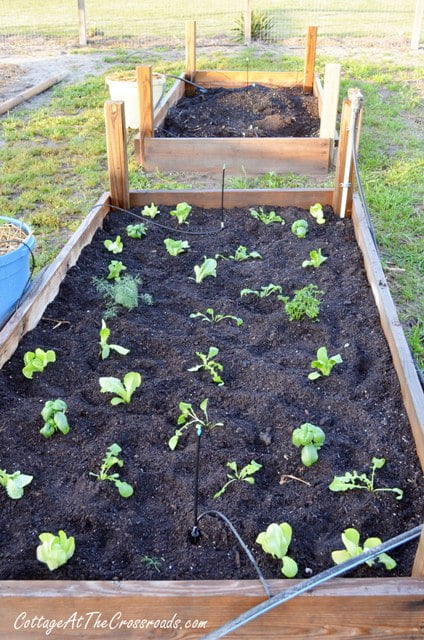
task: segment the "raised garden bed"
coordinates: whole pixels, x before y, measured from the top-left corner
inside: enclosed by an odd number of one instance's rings
[[[74,447],[74,474],[65,467],[58,481],[78,492],[86,487],[92,501],[82,509],[75,506],[72,517],[86,544],[77,542],[76,555],[50,580],[11,580],[0,583],[0,593],[5,603],[0,617],[3,637],[28,637],[23,618],[12,628],[19,614],[67,619],[76,609],[91,637],[129,637],[125,626],[116,631],[121,617],[96,628],[88,612],[99,611],[100,619],[109,621],[117,611],[124,619],[181,620],[178,633],[180,638],[197,638],[264,599],[258,581],[237,579],[252,574],[241,553],[238,561],[231,538],[213,521],[203,525],[213,577],[219,576],[222,564],[233,580],[174,581],[167,557],[163,583],[137,571],[126,553],[141,540],[140,554],[161,555],[161,548],[146,547],[163,521],[146,480],[150,472],[154,486],[167,477],[169,486],[162,500],[172,496],[179,525],[164,532],[180,538],[188,553],[183,575],[197,576],[196,559],[199,549],[186,543],[186,518],[190,527],[191,504],[181,503],[180,478],[192,474],[193,434],[186,434],[177,452],[168,451],[166,441],[175,427],[175,407],[164,407],[163,401],[178,376],[187,401],[210,397],[211,418],[234,424],[231,429],[218,427],[205,437],[203,466],[211,465],[215,453],[222,465],[247,440],[249,456],[264,455],[264,474],[253,487],[230,487],[224,512],[242,502],[253,507],[245,518],[256,518],[258,490],[267,510],[290,522],[284,502],[288,485],[278,485],[279,473],[291,469],[325,493],[325,484],[316,486],[314,466],[305,472],[287,437],[286,425],[302,421],[305,404],[311,405],[311,420],[328,418],[334,410],[338,416],[321,426],[329,433],[317,464],[325,467],[342,439],[341,460],[348,463],[373,444],[389,459],[383,485],[397,485],[400,461],[410,464],[413,457],[404,411],[408,417],[420,462],[424,461],[423,396],[358,199],[352,199],[352,221],[330,218],[322,228],[312,224],[310,239],[291,238],[289,223],[318,200],[327,208],[337,201],[333,189],[317,190],[234,191],[225,193],[226,229],[204,245],[204,238],[189,238],[193,253],[162,261],[162,239],[155,230],[144,239],[131,241],[136,253],[131,269],[139,269],[145,281],[143,289],[157,295],[156,303],[110,322],[114,340],[133,351],[122,360],[116,355],[103,363],[108,373],[123,372],[126,357],[146,378],[128,408],[110,407],[95,384],[100,368],[96,344],[102,304],[93,292],[96,309],[88,313],[81,292],[91,286],[90,264],[103,270],[108,255],[91,261],[106,235],[113,238],[123,218],[115,212],[96,235],[109,211],[110,196],[105,194],[55,262],[38,281],[16,315],[0,333],[0,362],[4,367],[3,390],[15,385],[22,353],[36,337],[50,342],[41,346],[66,350],[61,377],[56,375],[61,359],[32,383],[30,403],[38,409],[37,392],[52,383],[59,395],[67,378],[73,381],[72,396],[79,408],[69,435],[38,443],[55,455],[70,441]],[[324,630],[334,638],[359,637],[420,638],[422,634],[424,584],[422,544],[414,561],[414,577],[351,578],[336,580],[273,611],[232,635],[237,637],[286,639],[316,637]],[[293,252],[304,241],[306,253],[319,242],[330,259],[307,279],[330,289],[324,298],[320,323],[289,323],[276,303],[264,300],[248,304],[239,300],[237,281],[243,271],[242,286],[259,287],[278,275],[287,294],[305,282],[306,271],[299,266],[288,275],[297,258]],[[211,213],[193,212],[196,228],[215,225],[222,194],[215,192],[129,192],[116,171],[111,170],[112,203],[140,207],[153,201],[164,210],[184,200]],[[126,502],[110,487],[101,487],[85,476],[113,434],[124,449],[125,464],[122,477],[135,485],[135,495]],[[187,287],[186,277],[205,250],[209,256],[226,236],[232,247],[244,243],[264,254],[261,269],[256,261],[239,265],[219,262],[218,277]],[[321,546],[335,539],[312,505],[304,512],[311,488],[298,486],[298,501],[290,497],[301,528],[311,523],[320,539],[306,540],[301,570],[318,561]],[[200,305],[212,299],[216,310],[244,315],[245,325],[208,329],[192,320],[171,340],[162,331],[175,331],[176,319],[191,312],[192,292]],[[314,337],[331,340],[332,354],[343,348],[344,364],[329,379],[303,391],[303,373],[308,374]],[[221,350],[227,384],[219,388],[198,374],[185,371],[194,364],[185,339],[188,330],[192,333],[193,350],[204,350],[213,334]],[[86,555],[96,546],[102,555],[110,544],[116,548],[116,573],[106,568],[108,578],[145,576],[149,581],[66,581],[78,569],[80,578],[93,578]],[[374,527],[404,507],[389,494],[381,500],[364,494],[366,534],[379,535]],[[18,424],[8,456],[30,449],[39,473],[47,473],[37,447],[36,427],[32,416],[22,429]],[[259,206],[281,210],[287,225],[264,230],[246,213],[229,210]],[[417,523],[421,498],[412,491],[417,478],[405,488],[406,526]],[[43,491],[56,501],[53,477],[48,487],[28,487],[25,498],[13,503],[14,512],[23,509],[34,488],[34,508],[44,500]],[[222,475],[211,469],[201,475],[202,501],[207,501]],[[7,364],[23,335],[51,313],[72,324],[53,327],[44,319]],[[164,455],[161,468],[148,469],[144,440]],[[266,399],[258,419],[241,385],[252,383],[254,399]],[[395,553],[403,575],[411,570],[412,546]],[[22,578],[35,562],[29,543],[20,553]],[[393,374],[386,344],[381,339],[372,298],[376,303],[399,383]],[[181,365],[163,376],[160,370],[170,349]],[[45,514],[32,513],[27,539],[35,538]],[[367,405],[353,425],[346,409],[363,399]],[[124,510],[133,509],[133,522],[115,538]],[[364,329],[372,335],[379,354],[371,364]],[[385,429],[396,432],[396,459],[383,438]],[[267,575],[277,575],[278,563],[262,557],[261,564]],[[14,391],[17,408],[29,398],[20,381]],[[64,282],[60,297],[54,300],[60,283],[90,241],[94,240]],[[97,512],[100,503],[108,510],[109,522],[99,528]],[[353,495],[332,496],[332,506],[350,505]],[[271,580],[274,594],[292,585],[295,581]],[[61,517],[59,500],[53,527],[68,528]],[[92,364],[89,371],[71,373],[81,360]],[[353,234],[360,248],[372,295],[364,282],[363,268]],[[297,340],[299,356],[307,370],[292,362]],[[375,379],[378,402],[365,392]],[[279,246],[281,260],[267,266],[267,261]],[[184,292],[175,299],[176,282],[184,278]],[[335,391],[342,390],[344,404],[336,410]],[[345,511],[340,527],[356,525]],[[71,622],[60,637],[76,637]],[[175,637],[175,630],[163,628],[160,638]],[[98,453],[92,438],[98,431],[102,445]],[[151,289],[154,281],[163,279],[159,294]],[[134,637],[151,637],[152,631],[138,630]],[[368,420],[377,419],[379,434],[375,434]],[[76,339],[66,346],[61,337],[72,334]],[[264,366],[270,384],[260,386]],[[274,476],[276,493],[268,485],[269,472]],[[384,425],[390,414],[396,417],[396,425]],[[134,313],[137,333],[128,327]],[[348,267],[339,274],[337,259]],[[198,628],[193,621],[207,621],[207,626]],[[4,407],[13,422],[14,408]],[[97,411],[104,424],[95,427]],[[392,533],[399,531],[395,515]],[[149,516],[155,519],[146,533]],[[347,384],[351,374],[356,387]],[[214,453],[214,442],[223,448]],[[77,324],[83,315],[90,320]],[[281,468],[275,455],[278,446]],[[348,440],[355,433],[354,447]],[[279,412],[268,409],[271,402]],[[245,330],[247,340],[239,340]]]
[[[339,92],[340,64],[327,65],[324,86],[315,70],[316,27],[309,27],[304,72],[214,71],[196,71],[195,26],[191,25],[187,30],[186,49],[186,72],[181,76],[208,90],[205,95],[179,79],[153,112],[152,103],[151,67],[138,67],[140,114],[140,132],[135,141],[137,158],[146,171],[220,172],[224,161],[229,172],[255,174],[273,171],[281,173],[293,172],[316,174],[326,173],[331,165],[336,137],[336,121]],[[202,115],[201,119],[195,116],[199,111]]]

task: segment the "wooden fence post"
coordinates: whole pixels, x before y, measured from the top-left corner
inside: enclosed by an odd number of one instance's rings
[[[152,70],[151,66],[137,66],[136,71],[138,91],[139,112],[140,122],[140,160],[141,164],[144,164],[145,158],[145,149],[144,151],[145,138],[152,138],[154,133],[153,116],[153,100],[152,77]]]
[[[185,44],[185,74],[187,79],[195,83],[196,67],[196,21],[186,21]],[[187,84],[186,83],[185,94],[189,96],[195,94],[195,87]]]
[[[79,46],[87,46],[87,36],[86,21],[85,4],[85,0],[78,0],[78,12],[79,34]]]
[[[244,23],[244,45],[251,45],[251,27],[252,27],[251,23],[252,1],[250,0],[245,0],[244,13],[243,11]]]
[[[417,577],[424,578],[424,527],[419,540],[417,551],[415,557],[414,564],[412,570],[412,577]]]
[[[124,101],[112,101],[110,100],[105,102],[104,110],[105,114],[106,136],[108,165],[111,199],[111,204],[127,209],[129,208],[129,190],[128,175],[127,152],[127,136],[125,120]]]
[[[304,73],[303,84],[303,92],[310,95],[313,91],[315,67],[316,50],[317,40],[317,26],[308,26],[305,56]]]
[[[416,0],[415,12],[411,40],[411,50],[418,50],[419,47],[421,28],[424,12],[424,0]]]
[[[362,122],[362,95],[360,89],[349,89],[348,94],[349,97],[343,101],[343,104],[340,127],[340,137],[335,174],[335,184],[333,196],[333,209],[335,214],[341,217],[350,217],[351,213],[352,205],[354,174],[354,166],[352,157],[353,151],[354,127],[356,115],[356,110],[360,109],[357,121],[356,149],[358,150],[359,144],[359,140],[360,126]]]
[[[337,63],[334,63],[325,65],[324,88],[321,118],[320,137],[334,139],[336,127],[337,118],[340,83],[341,65]]]

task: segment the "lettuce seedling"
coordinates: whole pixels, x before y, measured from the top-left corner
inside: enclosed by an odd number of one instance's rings
[[[333,480],[329,486],[329,489],[334,492],[344,492],[348,490],[359,489],[363,489],[372,492],[392,492],[396,494],[396,499],[400,501],[403,497],[403,491],[398,488],[374,488],[374,478],[376,470],[382,468],[386,462],[385,458],[379,458],[373,457],[371,463],[371,474],[370,478],[366,473],[358,474],[356,470],[348,472],[341,476],[334,476]]]
[[[109,356],[111,350],[115,351],[121,355],[127,355],[130,351],[130,350],[119,345],[115,344],[108,344],[108,339],[110,335],[110,330],[107,326],[104,320],[102,318],[101,324],[101,328],[99,333],[100,339],[99,343],[100,345],[100,352],[102,360],[107,359]]]
[[[297,447],[302,447],[301,454],[302,463],[306,466],[310,466],[318,460],[318,450],[321,448],[325,441],[325,433],[321,428],[311,423],[303,423],[300,427],[295,429],[292,433],[292,443]]]
[[[218,323],[223,320],[227,319],[235,322],[237,326],[241,326],[244,322],[242,318],[231,315],[216,314],[213,308],[208,308],[205,313],[199,312],[194,313],[190,314],[189,318],[201,318],[202,321],[206,321],[212,323]]]
[[[299,238],[303,238],[307,235],[308,231],[308,225],[307,221],[303,219],[299,219],[294,222],[291,227],[291,232]]]
[[[217,261],[212,258],[207,258],[204,255],[204,261],[200,266],[195,264],[194,268],[195,278],[189,278],[194,279],[196,283],[201,283],[207,277],[216,277],[216,273]]]
[[[40,433],[46,438],[51,437],[55,432],[59,431],[65,435],[69,433],[70,429],[66,415],[68,408],[66,402],[60,399],[57,399],[53,401],[51,400],[46,402],[41,412],[41,415],[44,421],[44,426],[40,429]]]
[[[331,554],[332,559],[335,564],[340,564],[359,555],[364,551],[375,547],[383,543],[381,539],[376,537],[366,539],[362,548],[359,544],[360,538],[360,533],[354,528],[347,528],[341,535],[343,543],[346,549],[333,551]],[[377,558],[366,561],[367,566],[372,566],[377,562],[381,562],[387,570],[393,570],[397,564],[395,560],[385,553],[381,553]]]
[[[103,459],[99,474],[91,472],[89,474],[102,481],[104,480],[113,482],[119,493],[122,497],[127,498],[131,497],[133,495],[134,491],[133,487],[129,484],[127,482],[121,481],[117,472],[113,473],[109,473],[111,468],[116,465],[121,468],[123,467],[124,463],[118,456],[122,449],[118,444],[114,443],[107,450],[105,458]]]
[[[299,290],[295,291],[295,295],[291,300],[286,296],[278,296],[278,299],[284,303],[285,311],[290,321],[299,320],[305,317],[315,319],[319,316],[320,304],[321,301],[318,296],[324,294],[316,285],[311,284]]]
[[[276,214],[275,211],[272,211],[267,214],[261,206],[257,210],[252,208],[249,210],[252,217],[259,220],[266,225],[274,223],[281,223],[281,225],[286,224],[282,217]]]
[[[145,224],[143,223],[138,223],[140,224],[133,225],[129,225],[126,227],[127,235],[132,238],[136,239],[140,239],[142,237],[147,235],[147,228]]]
[[[320,247],[317,251],[315,250],[310,251],[309,256],[310,256],[310,260],[304,260],[302,263],[302,267],[305,268],[309,266],[313,266],[311,267],[317,268],[324,262],[328,259],[328,257],[323,256],[321,252],[321,248]]]
[[[309,210],[310,214],[315,218],[317,223],[320,224],[324,224],[326,220],[325,221],[322,205],[318,203],[312,205]]]
[[[19,499],[23,496],[24,492],[24,487],[31,483],[33,476],[29,475],[23,474],[19,471],[14,472],[10,474],[5,470],[0,470],[0,484],[6,491],[8,496],[12,499]]]
[[[284,522],[280,524],[274,523],[269,525],[266,531],[259,534],[256,539],[256,543],[260,544],[264,552],[271,554],[273,558],[277,558],[283,561],[281,571],[287,578],[295,577],[298,571],[297,563],[293,559],[286,555],[292,538],[292,528],[288,523]]]
[[[106,249],[114,254],[122,253],[123,249],[123,244],[121,240],[121,236],[117,235],[114,241],[108,239],[104,241],[104,245]]]
[[[256,251],[248,252],[246,246],[240,245],[239,246],[233,255],[225,256],[221,254],[216,254],[215,257],[216,259],[220,258],[225,259],[229,259],[238,262],[245,261],[251,259],[262,259],[262,255]]]
[[[36,348],[34,352],[26,352],[24,355],[24,365],[22,372],[25,377],[29,379],[33,378],[34,373],[43,371],[46,367],[48,363],[52,363],[56,361],[56,355],[54,350],[49,350],[45,351],[40,348]]]
[[[234,473],[227,473],[227,478],[229,479],[219,491],[214,494],[213,498],[216,499],[218,498],[225,492],[229,485],[236,481],[242,481],[246,482],[251,485],[255,484],[255,479],[252,477],[256,472],[262,468],[262,465],[253,460],[238,471],[237,465],[236,461],[228,462],[226,466],[230,468]]]
[[[171,216],[176,217],[179,224],[188,224],[186,221],[190,212],[191,212],[192,208],[187,202],[182,202],[177,204],[175,209],[171,210],[169,213]]]
[[[141,213],[144,216],[153,219],[159,214],[159,208],[152,203],[151,202],[151,206],[145,205]]]
[[[167,252],[172,256],[176,256],[184,252],[190,248],[189,242],[184,240],[185,241],[179,240],[174,240],[170,238],[166,238],[164,242]]]
[[[202,419],[194,410],[191,403],[179,402],[180,417],[178,417],[177,424],[179,426],[172,437],[168,440],[168,445],[171,450],[175,450],[184,431],[188,429],[192,426],[196,428],[200,427],[202,430],[211,429],[220,426],[224,426],[222,422],[213,422],[209,420],[207,409],[208,403],[208,398],[205,398],[199,405],[204,417]]]
[[[115,260],[111,260],[111,261],[108,266],[109,274],[108,272],[107,278],[108,280],[112,280],[119,281],[121,272],[127,269],[127,268],[121,261]]]
[[[65,564],[73,556],[75,549],[75,541],[73,536],[67,537],[67,534],[63,530],[59,530],[57,536],[48,532],[40,533],[39,538],[42,544],[37,547],[36,556],[38,561],[47,564],[50,571],[52,571]]]
[[[311,367],[319,370],[309,374],[308,377],[310,380],[314,380],[322,376],[329,376],[332,370],[335,365],[344,362],[339,354],[335,355],[329,358],[328,357],[328,353],[326,347],[320,347],[317,351],[317,359],[311,362]]]
[[[100,377],[99,380],[101,393],[113,393],[118,395],[111,399],[111,404],[115,406],[122,403],[130,403],[133,393],[142,383],[142,376],[137,372],[128,372],[124,377],[122,382],[118,378],[112,377]]]
[[[195,366],[188,369],[188,371],[198,371],[202,369],[208,372],[211,377],[213,382],[219,386],[223,386],[224,382],[218,372],[223,372],[223,365],[220,363],[213,360],[219,354],[219,349],[215,347],[211,346],[209,349],[208,354],[206,355],[200,352],[196,352],[196,354],[199,358],[201,360],[201,364]]]
[[[274,293],[278,294],[282,294],[282,287],[279,285],[275,285],[271,283],[265,286],[262,286],[260,290],[244,289],[240,291],[240,296],[243,297],[247,295],[254,295],[260,298],[268,297]]]

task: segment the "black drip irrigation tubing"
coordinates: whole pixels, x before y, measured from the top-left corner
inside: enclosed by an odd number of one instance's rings
[[[352,155],[356,179],[358,187],[360,199],[366,216],[368,228],[373,241],[376,252],[381,262],[376,236],[366,198],[360,173],[359,166],[357,148],[357,132],[359,117],[361,109],[359,106],[355,111],[354,116],[353,136]],[[418,364],[411,350],[409,350],[422,388],[424,391],[424,375],[422,369]]]
[[[167,77],[177,79],[198,89],[200,93],[204,93],[202,94],[209,92],[207,91],[209,90],[204,87],[183,77],[170,74],[164,74],[166,78]]]
[[[323,584],[333,578],[344,574],[354,569],[378,556],[410,541],[420,536],[423,525],[418,526],[393,538],[350,559],[345,562],[330,568],[272,597],[268,600],[250,609],[234,619],[204,636],[200,640],[218,640],[283,603],[288,601],[310,590]],[[282,625],[284,625],[284,621],[282,617]]]

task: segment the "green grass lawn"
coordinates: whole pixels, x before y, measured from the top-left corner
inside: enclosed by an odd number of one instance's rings
[[[353,61],[343,64],[342,96],[352,84],[361,88],[364,95],[365,109],[360,152],[360,167],[381,253],[382,261],[413,351],[424,369],[424,163],[422,121],[423,115],[416,83],[424,80],[424,67],[416,69],[389,64],[375,65],[367,61]],[[5,143],[0,149],[0,202],[2,214],[24,218],[34,229],[37,236],[37,263],[39,269],[52,259],[101,193],[108,189],[103,116],[103,103],[107,96],[103,77],[93,77],[80,84],[56,89],[48,106],[29,111],[15,112],[0,120],[0,134]],[[243,176],[228,180],[228,186],[247,187],[313,186],[332,183],[332,176],[318,182],[310,178],[269,174],[252,180]],[[142,174],[130,156],[130,182],[132,188],[182,188],[190,185],[190,179],[176,174],[169,176]],[[302,69],[302,60],[252,49],[249,53],[251,69]],[[244,68],[246,51],[230,57],[218,52],[198,60],[198,68]],[[150,60],[157,71],[180,72],[181,64],[163,61],[158,53]],[[119,62],[123,54],[119,52],[108,57],[111,62]],[[318,68],[322,72],[325,60],[318,59]]]

